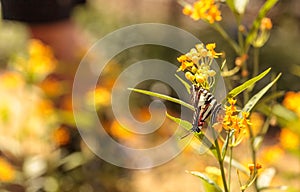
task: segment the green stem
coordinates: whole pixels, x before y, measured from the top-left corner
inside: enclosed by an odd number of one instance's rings
[[[254,167],[254,173],[252,174],[257,175],[256,162],[257,162],[256,159],[256,152],[255,148],[254,143],[255,138],[252,130],[250,126],[248,126],[249,133],[250,137],[250,147],[252,156],[252,160]],[[260,191],[257,185],[257,179],[255,179],[255,187],[257,192],[259,192]]]
[[[232,40],[228,34],[218,23],[215,23],[211,25],[217,32],[219,32],[220,35],[229,43],[236,53],[236,54],[241,55],[240,53],[241,53],[239,45],[234,41]]]
[[[242,15],[237,15],[236,17],[238,29],[238,39],[239,47],[242,48],[244,47],[244,40],[242,32],[240,28],[241,24],[241,21],[243,17]]]
[[[228,176],[228,189],[230,192],[230,188],[231,186],[230,187],[231,183],[231,176],[232,162],[233,148],[234,147],[230,146],[229,153],[229,157],[230,157],[229,161]]]
[[[215,138],[215,145],[218,158],[218,161],[220,168],[223,184],[224,190],[224,192],[229,192],[227,185],[225,173],[223,161],[221,151],[220,153],[220,148],[218,142],[218,141],[215,130],[212,130],[214,138]]]
[[[259,65],[259,48],[254,48],[253,53],[254,60],[253,65],[253,77],[257,76],[258,75]]]

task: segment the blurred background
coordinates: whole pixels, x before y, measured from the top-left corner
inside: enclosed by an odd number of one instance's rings
[[[119,1],[89,0],[83,4],[79,4],[72,9],[70,17],[59,22],[43,24],[25,22],[2,18],[0,25],[0,191],[78,191],[83,192],[102,191],[116,192],[181,191],[203,191],[201,180],[185,173],[185,170],[205,171],[209,166],[217,166],[215,159],[208,154],[200,155],[188,146],[179,156],[164,165],[146,170],[130,170],[114,166],[100,159],[92,153],[81,139],[73,119],[71,95],[73,78],[81,59],[92,44],[109,33],[126,26],[139,23],[165,23],[184,29],[197,37],[204,43],[216,42],[218,51],[226,52],[227,65],[233,66],[236,56],[230,46],[208,25],[200,21],[194,21],[182,14],[182,7],[174,0],[125,0]],[[300,125],[299,121],[300,111],[300,2],[296,0],[285,0],[278,3],[268,14],[273,23],[270,39],[260,52],[260,71],[272,66],[272,73],[283,73],[275,89],[285,91],[285,96],[278,99],[281,107],[279,113],[285,115],[274,115],[271,126],[258,157],[264,168],[275,167],[276,173],[271,183],[290,186],[289,191],[300,191]],[[124,68],[140,60],[153,58],[165,60],[179,66],[176,58],[181,54],[163,47],[146,45],[135,47],[124,51],[110,62],[99,79],[99,86],[86,97],[87,102],[93,102],[93,94],[100,119],[108,133],[117,141],[130,146],[152,146],[165,140],[173,134],[176,126],[167,120],[156,132],[143,138],[137,137],[132,133],[125,130],[113,117],[110,101],[110,92],[115,80]],[[148,104],[152,101],[150,97],[132,94],[131,99],[133,115],[140,121],[149,120]],[[234,17],[226,6],[221,5],[223,19],[220,24],[235,38],[237,29]],[[244,26],[250,26],[264,0],[250,0],[244,22]],[[145,81],[138,88],[160,90],[175,97],[177,96],[172,89],[160,83]],[[237,150],[243,151],[236,158],[245,165],[251,161],[250,152],[245,141]],[[261,127],[265,119],[261,113],[256,112],[250,117],[255,127]],[[180,107],[166,102],[169,114],[180,114]]]

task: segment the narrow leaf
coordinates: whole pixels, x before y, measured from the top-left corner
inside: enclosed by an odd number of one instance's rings
[[[179,125],[185,129],[189,131],[192,127],[192,124],[189,122],[185,120],[179,119],[181,118],[176,118],[176,117],[169,115],[171,114],[166,113],[166,116],[170,119],[172,120]]]
[[[190,89],[191,86],[184,80],[179,76],[176,74],[175,73],[176,78],[184,85],[188,93],[191,94]]]
[[[223,69],[225,66],[227,61],[226,60],[226,59],[222,62],[220,70],[224,70]]]
[[[273,86],[280,77],[281,76],[281,72],[273,81],[266,86],[260,91],[251,98],[244,107],[242,111],[246,112],[250,112],[256,104],[265,93]]]
[[[224,143],[222,149],[222,159],[224,159],[225,158],[229,143],[229,142],[233,135],[234,131],[229,131],[231,132],[228,132]]]
[[[171,97],[167,95],[162,94],[149,91],[145,90],[138,89],[132,88],[128,88],[129,90],[143,94],[155,97],[166,100],[179,104],[188,108],[192,110],[194,110],[194,107],[191,105],[183,101],[176,98]]]
[[[268,186],[270,187],[265,187],[258,189],[261,191],[267,190],[265,191],[270,190],[274,190],[272,191],[276,190],[285,191],[289,189],[289,187],[287,186]]]
[[[261,8],[256,18],[253,23],[249,33],[247,37],[246,38],[246,45],[249,45],[256,37],[258,32],[259,26],[260,28],[261,21],[272,7],[279,1],[277,0],[267,0],[263,6]]]
[[[241,85],[235,88],[228,93],[227,98],[231,98],[235,97],[243,91],[251,86],[261,79],[266,75],[268,74],[271,69],[272,68],[270,68],[266,70],[257,76],[247,81]]]
[[[195,135],[207,148],[211,150],[214,155],[215,153],[215,147],[211,142],[203,133],[204,132],[199,132],[201,133],[194,133],[194,137]],[[185,120],[183,120],[179,118],[177,118],[167,113],[166,114],[166,115],[168,118],[172,120],[179,125],[188,131],[190,131],[192,127],[192,124],[189,122]]]
[[[212,180],[207,176],[204,174],[200,172],[196,171],[186,171],[186,172],[198,177],[208,184],[212,186],[212,188],[213,186],[215,190],[219,192],[222,192],[222,189]]]
[[[236,8],[235,10],[234,0],[226,0],[226,3],[229,8],[230,8],[233,13],[237,13]]]

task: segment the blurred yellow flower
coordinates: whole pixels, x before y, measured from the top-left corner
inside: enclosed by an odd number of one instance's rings
[[[111,125],[110,130],[109,130],[111,135],[118,139],[124,140],[128,140],[132,138],[134,135],[133,133],[127,130],[123,126],[118,123],[118,121],[114,120],[116,121],[113,121]]]
[[[92,90],[87,93],[87,95],[86,99],[88,104],[92,106],[93,106],[94,104],[97,109],[104,106],[108,106],[111,105],[111,94],[109,90],[107,88],[103,87],[98,87],[94,90]]]
[[[278,159],[284,155],[284,151],[279,145],[275,145],[273,146],[267,147],[262,150],[261,155],[262,153],[262,158],[266,164],[268,163],[272,163],[278,161]]]
[[[288,149],[296,150],[299,149],[300,145],[300,136],[293,132],[289,129],[288,128],[284,128],[281,130],[280,137],[280,143],[283,148]]]
[[[61,82],[58,80],[54,78],[46,78],[46,79],[42,81],[39,85],[40,88],[44,91],[47,96],[53,97],[57,97],[63,94],[66,90],[67,89],[63,82]]]
[[[297,114],[300,118],[300,92],[287,92],[283,101],[283,105],[287,108],[297,113]]]
[[[8,71],[0,75],[0,86],[3,86],[3,88],[10,90],[16,89],[22,87],[24,84],[24,80],[20,73]]]
[[[256,135],[260,132],[262,127],[264,123],[264,121],[263,117],[260,113],[254,112],[253,112],[250,117],[251,124],[251,128],[254,135]]]
[[[29,42],[28,47],[28,57],[25,57],[20,55],[16,58],[16,62],[14,65],[16,69],[24,73],[25,73],[30,80],[40,80],[44,78],[49,74],[53,72],[56,66],[57,62],[53,53],[50,47],[44,44],[39,40],[35,39],[31,39]]]
[[[0,181],[3,182],[9,182],[14,180],[16,173],[16,172],[12,165],[4,159],[0,157]]]
[[[192,19],[196,20],[196,21],[201,19],[210,23],[214,23],[216,21],[221,21],[222,19],[221,12],[220,12],[218,4],[216,4],[215,0],[198,0],[192,6],[188,4],[185,5],[183,9],[183,14],[190,16]]]

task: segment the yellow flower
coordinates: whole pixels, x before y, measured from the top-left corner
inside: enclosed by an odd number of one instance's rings
[[[297,114],[300,118],[300,92],[287,92],[283,101],[283,105],[287,108],[297,113]]]
[[[234,133],[231,145],[235,146],[239,144],[242,141],[246,134],[246,128],[251,124],[249,118],[249,113],[243,112],[242,111],[241,117],[238,115],[239,113],[235,105],[236,101],[235,99],[231,98],[229,99],[228,100],[229,106],[225,106],[225,115],[223,119],[222,126],[224,130],[229,131],[234,131]]]
[[[216,51],[214,49],[216,48],[216,44],[214,43],[209,43],[211,44],[207,44],[206,47],[209,52],[209,56],[213,58],[219,58],[217,57],[223,54],[221,53],[214,52]]]
[[[16,172],[14,168],[13,168],[11,164],[4,159],[0,157],[0,181],[3,182],[9,182],[14,180]]]
[[[290,149],[295,149],[293,150],[299,149],[300,145],[300,136],[293,132],[289,129],[288,128],[284,128],[281,130],[280,137],[280,143],[283,148]]]
[[[177,59],[181,64],[177,71],[184,71],[186,74],[186,78],[192,83],[206,89],[210,89],[212,87],[216,73],[210,66],[212,63],[214,57],[218,57],[216,56],[220,54],[213,51],[216,46],[215,44],[209,44],[205,47],[209,48],[209,50],[206,49],[203,44],[198,44],[187,53],[177,58]]]
[[[111,95],[110,91],[106,88],[101,86],[100,88],[100,86],[93,90],[88,92],[87,95],[87,103],[92,106],[95,105],[96,108],[98,109],[102,107],[110,106],[111,104]]]
[[[25,73],[28,77],[32,78],[35,80],[40,80],[44,78],[49,74],[53,72],[56,66],[57,62],[53,53],[50,47],[44,44],[40,41],[35,39],[33,39],[29,41],[28,48],[28,58],[27,58],[23,56],[18,56],[16,62],[15,66],[17,70],[18,70]]]
[[[191,15],[193,12],[193,7],[192,6],[187,4],[188,5],[185,5],[182,11],[184,15]]]
[[[134,137],[134,133],[133,133],[129,131],[121,125],[117,122],[119,121],[114,121],[111,126],[109,131],[112,136],[118,139],[125,140],[125,141],[130,139]]]
[[[264,120],[262,115],[256,112],[253,112],[250,117],[250,120],[252,124],[251,123],[251,128],[254,135],[256,135],[260,132],[262,127],[264,123]]]
[[[22,87],[24,84],[24,80],[22,76],[19,73],[15,72],[9,72],[9,71],[0,75],[0,86],[2,86],[6,89],[12,90],[18,88]]]
[[[263,155],[262,158],[266,163],[266,164],[269,163],[273,163],[279,160],[279,158],[283,156],[284,152],[284,151],[279,145],[275,145],[273,146],[268,147],[264,149],[263,149],[261,154]]]
[[[192,6],[188,4],[184,6],[183,10],[183,14],[190,16],[193,20],[200,20],[200,19],[208,22],[212,24],[213,23],[216,21],[221,21],[222,19],[221,13],[218,6],[215,1],[216,0],[198,0]]]

